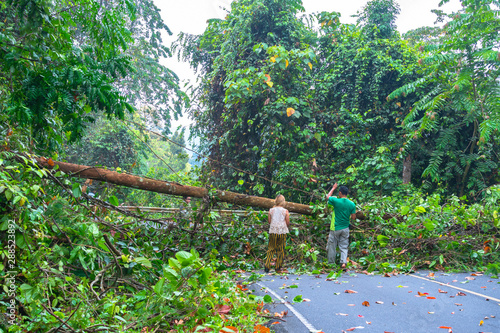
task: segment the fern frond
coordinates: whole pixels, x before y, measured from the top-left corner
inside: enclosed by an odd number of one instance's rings
[[[490,62],[500,62],[499,54],[498,50],[493,50],[489,48],[487,49],[482,49],[478,50],[474,53],[474,57],[477,57],[485,61]]]
[[[397,89],[387,96],[387,101],[390,101],[401,96],[405,96],[410,94],[411,93],[415,92],[415,90],[419,87],[423,86],[427,81],[428,77],[424,77],[417,80],[413,82],[407,84]]]
[[[436,182],[439,181],[439,172],[441,163],[442,163],[444,152],[440,150],[435,150],[431,155],[431,160],[430,158],[429,164],[422,174],[423,177],[427,177],[429,176],[432,180]]]

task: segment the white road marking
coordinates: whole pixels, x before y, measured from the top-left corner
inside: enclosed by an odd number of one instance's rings
[[[462,288],[451,285],[446,283],[428,279],[420,276],[414,275],[409,274],[409,276],[416,278],[417,278],[430,282],[436,283],[440,285],[445,286],[469,293],[487,299],[492,300],[496,302],[500,302],[500,299],[499,299],[482,294],[472,291]]]
[[[287,307],[306,327],[309,331],[314,333],[318,332],[322,332],[323,331],[317,329],[310,323],[308,321],[305,317],[288,302],[286,301],[277,294],[272,290],[266,286],[258,282],[255,283],[268,292],[270,293],[277,299]]]

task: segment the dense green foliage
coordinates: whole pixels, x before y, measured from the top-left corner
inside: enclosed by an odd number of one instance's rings
[[[224,271],[225,266],[216,265],[217,251],[205,252],[206,260],[200,258],[197,251],[180,251],[184,233],[171,234],[169,228],[153,228],[146,216],[130,214],[126,215],[113,213],[109,204],[86,196],[72,178],[57,171],[41,170],[28,159],[17,157],[9,153],[2,153],[0,164],[2,216],[0,222],[2,232],[0,250],[3,285],[14,288],[0,290],[0,307],[4,313],[8,313],[9,299],[13,292],[16,311],[10,319],[2,315],[0,330],[40,332],[47,332],[51,330],[96,332],[105,329],[111,332],[142,332],[145,328],[166,330],[205,327],[220,330],[223,326],[253,327],[256,322],[261,300],[248,297],[241,286],[235,285],[231,278],[234,273]],[[15,235],[15,247],[8,246],[7,235]],[[98,209],[88,206],[89,202],[96,205]],[[8,282],[7,278],[14,278],[14,282]],[[167,222],[161,219],[157,224]]]
[[[500,22],[499,16],[500,10],[498,1],[463,1],[464,10],[451,16],[452,20],[443,27],[442,34],[434,43],[421,47],[422,55],[419,61],[424,76],[420,79],[403,86],[390,95],[388,99],[395,99],[405,95],[417,94],[418,100],[406,116],[404,122],[407,138],[405,150],[401,155],[414,154],[414,158],[423,161],[421,177],[427,181],[450,189],[453,193],[479,195],[482,190],[500,181],[499,169],[500,157],[498,153],[500,146],[500,88],[498,82],[500,71],[500,51],[498,47]]]
[[[148,0],[136,2],[116,0],[103,6],[99,1],[80,2],[76,5],[62,1],[21,1],[1,1],[0,4],[0,84],[0,97],[1,129],[6,132],[10,129],[26,131],[33,141],[29,144],[33,150],[53,152],[66,138],[73,142],[82,135],[87,124],[94,120],[93,113],[99,113],[122,118],[127,111],[134,111],[131,102],[148,102],[158,111],[156,119],[166,121],[167,129],[174,107],[179,112],[180,99],[175,100],[173,92],[183,98],[177,86],[177,77],[159,64],[159,58],[168,54],[168,49],[161,45],[160,32],[167,28],[159,16],[157,8]],[[140,90],[142,95],[126,93]]]
[[[179,89],[176,75],[158,61],[171,53],[161,42],[160,31],[168,31],[152,1],[85,1],[74,5],[63,1],[0,0],[0,277],[0,313],[0,332],[100,332],[216,332],[233,327],[250,333],[263,319],[262,305],[272,298],[252,296],[241,281],[259,279],[259,274],[248,272],[261,268],[268,240],[267,214],[248,210],[243,214],[221,212],[234,206],[216,202],[214,188],[271,197],[284,192],[288,201],[313,202],[314,217],[293,216],[285,261],[289,272],[340,273],[326,264],[325,249],[329,220],[323,194],[335,180],[350,186],[361,218],[352,225],[349,268],[362,272],[411,272],[419,268],[484,271],[497,276],[500,272],[499,113],[498,1],[464,0],[462,12],[438,16],[449,23],[441,28],[420,28],[401,37],[394,24],[399,8],[394,0],[373,0],[360,11],[358,25],[341,24],[339,13],[322,13],[300,19],[301,0],[242,0],[233,2],[225,20],[211,20],[202,36],[181,35],[181,52],[202,74],[196,102],[190,113],[195,122],[191,134],[199,139],[204,160],[201,168],[189,168],[183,130],[171,131],[170,122],[189,101]],[[193,200],[187,215],[167,209],[162,213],[123,210],[120,204],[171,208],[180,206],[180,198],[84,180],[36,165],[32,152],[92,167],[97,165],[125,173],[208,188],[208,197]],[[401,184],[403,165],[406,171],[410,184]]]
[[[212,20],[201,36],[181,35],[182,54],[203,76],[198,102],[205,108],[191,111],[194,122],[193,133],[201,138],[201,149],[219,162],[246,170],[251,174],[239,174],[216,162],[208,168],[218,186],[255,194],[273,195],[278,188],[293,200],[308,202],[328,189],[332,179],[348,184],[363,198],[376,194],[389,194],[399,186],[405,160],[407,178],[419,187],[425,179],[427,191],[441,186],[458,195],[465,193],[475,195],[498,181],[498,156],[493,152],[498,149],[497,117],[498,63],[497,8],[488,1],[464,2],[464,10],[447,18],[450,22],[443,28],[444,37],[428,28],[408,35],[406,41],[395,29],[395,19],[400,9],[395,2],[387,0],[370,1],[361,12],[358,25],[347,25],[340,22],[340,14],[323,12],[305,22],[296,16],[303,9],[298,1],[234,1],[230,12],[224,20]],[[425,36],[429,46],[425,48],[428,60],[420,60],[418,36]],[[486,135],[483,154],[477,154],[480,127]],[[276,187],[276,181],[295,187],[292,191]],[[438,117],[444,121],[438,125],[434,120],[433,112],[448,113]],[[320,26],[317,30],[305,23],[313,21]],[[492,117],[484,123],[472,114],[484,117]],[[423,124],[416,134],[409,131]],[[453,64],[455,60],[461,70]]]

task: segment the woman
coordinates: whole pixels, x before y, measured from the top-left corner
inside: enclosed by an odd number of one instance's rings
[[[269,210],[268,221],[270,225],[269,234],[269,242],[266,261],[265,262],[265,273],[269,272],[272,261],[275,253],[277,258],[275,268],[276,272],[280,271],[283,265],[284,259],[284,252],[286,240],[286,235],[289,231],[290,224],[289,219],[289,212],[284,207],[286,203],[284,195],[278,195],[276,198],[274,207]]]

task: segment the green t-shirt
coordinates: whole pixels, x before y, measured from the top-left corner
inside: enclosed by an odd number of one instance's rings
[[[339,230],[344,229],[349,227],[350,223],[350,215],[356,213],[356,207],[354,203],[350,200],[346,198],[339,198],[331,196],[328,201],[328,204],[332,205],[334,209],[332,220],[335,219],[335,223],[332,223],[330,229],[333,230]]]

